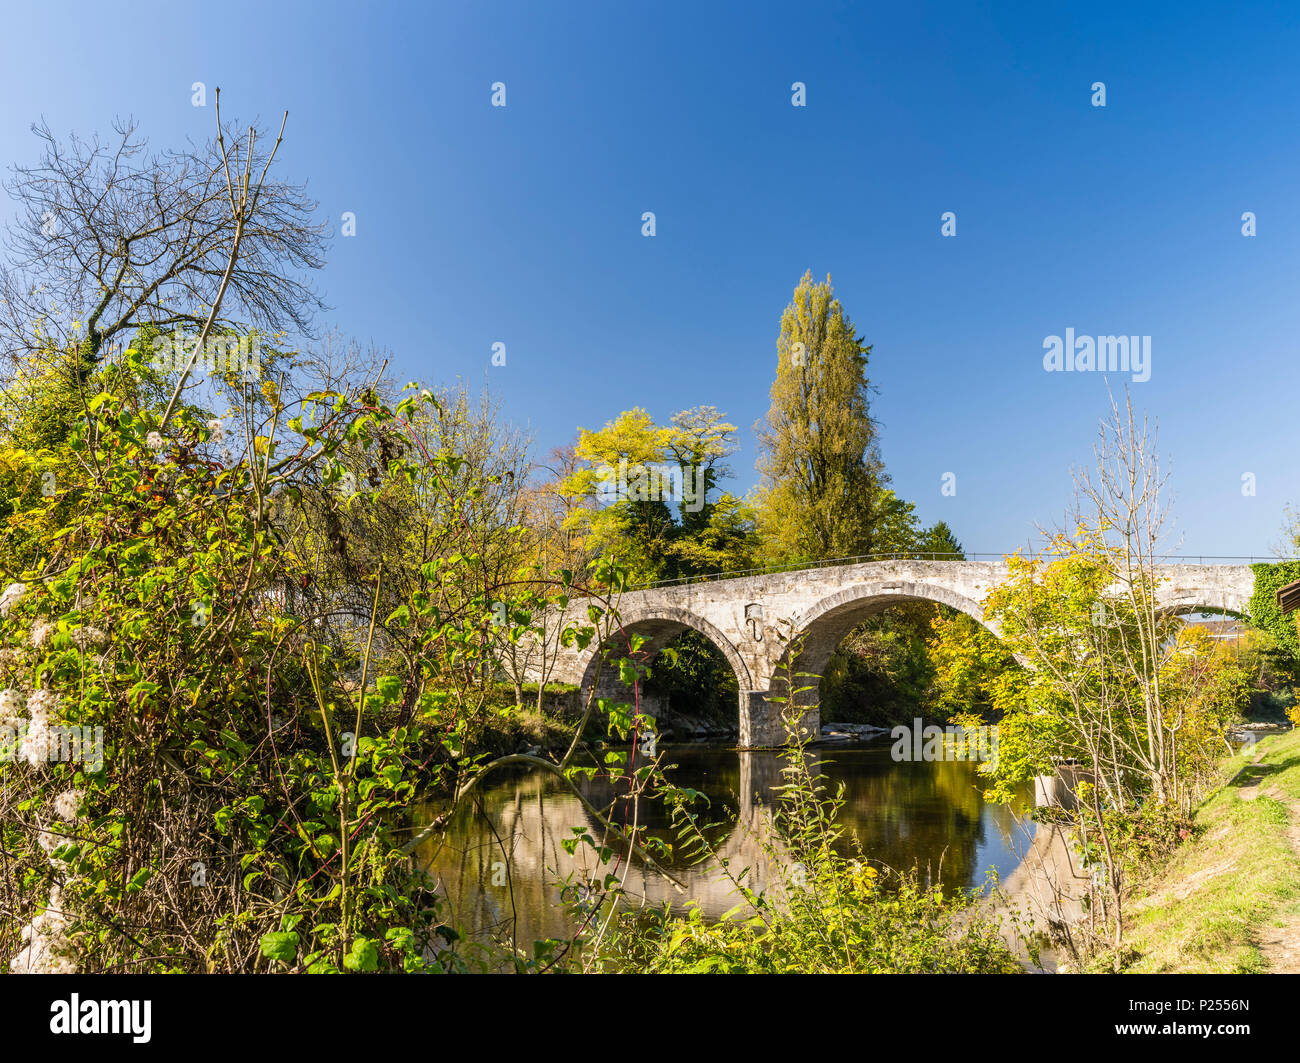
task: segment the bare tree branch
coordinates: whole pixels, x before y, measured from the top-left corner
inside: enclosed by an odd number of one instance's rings
[[[48,344],[83,343],[89,361],[97,360],[104,344],[146,325],[203,328],[211,318],[211,329],[311,332],[314,314],[325,306],[302,273],[323,266],[327,225],[312,221],[316,205],[301,186],[267,179],[278,141],[267,151],[255,127],[226,149],[226,132],[218,117],[218,134],[203,146],[151,154],[132,121],[116,121],[114,142],[85,141],[74,135],[61,142],[43,121],[32,128],[44,146],[38,164],[15,167],[6,187],[19,209],[4,235],[4,263],[0,268],[0,350],[15,360]],[[232,264],[230,252],[238,234],[239,254]],[[262,174],[250,197],[254,167]]]

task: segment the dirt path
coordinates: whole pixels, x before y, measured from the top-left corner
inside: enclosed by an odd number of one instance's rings
[[[1271,923],[1261,928],[1260,950],[1272,973],[1300,973],[1300,913],[1282,917],[1282,926]],[[1262,776],[1239,790],[1240,800],[1255,800],[1261,793],[1285,805],[1290,821],[1285,835],[1293,852],[1300,862],[1300,802],[1288,798],[1275,787],[1261,787],[1266,776]],[[1256,754],[1255,761],[1260,760],[1260,754]]]

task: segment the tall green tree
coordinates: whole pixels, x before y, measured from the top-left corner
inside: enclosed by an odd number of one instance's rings
[[[877,447],[877,426],[869,414],[867,364],[871,348],[862,342],[840,302],[835,298],[829,275],[824,283],[814,282],[810,270],[802,278],[781,318],[776,378],[771,389],[771,407],[765,421],[756,426],[761,448],[757,466],[762,477],[757,496],[758,524],[766,559],[778,562],[834,558],[869,553],[876,547],[876,533],[888,479]]]
[[[940,520],[920,534],[916,541],[915,550],[922,555],[933,555],[935,559],[945,559],[960,560],[964,558],[963,547],[946,521]]]

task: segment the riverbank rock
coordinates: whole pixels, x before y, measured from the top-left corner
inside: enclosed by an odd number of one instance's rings
[[[869,724],[843,723],[832,722],[821,725],[820,740],[839,742],[856,741],[889,733],[889,729]]]
[[[1228,728],[1227,733],[1230,738],[1251,733],[1255,735],[1286,732],[1292,729],[1290,723],[1278,722],[1247,722],[1234,725]]]

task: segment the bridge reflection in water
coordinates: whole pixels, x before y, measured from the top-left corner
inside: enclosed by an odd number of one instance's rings
[[[718,917],[741,900],[715,861],[693,864],[685,858],[662,804],[642,801],[636,814],[652,835],[674,845],[673,855],[662,861],[685,887],[682,891],[634,860],[630,869],[616,860],[602,868],[591,846],[581,845],[572,857],[560,843],[575,837],[573,827],[586,827],[598,842],[601,834],[579,801],[556,780],[540,771],[501,777],[480,792],[478,807],[460,809],[440,845],[429,839],[416,855],[437,879],[449,909],[443,916],[464,933],[480,937],[511,938],[527,948],[534,939],[568,936],[574,930],[560,899],[559,882],[572,873],[574,883],[626,871],[627,900],[682,909],[695,901],[707,917]],[[842,781],[846,799],[838,821],[846,830],[841,851],[902,871],[918,870],[922,878],[955,888],[983,886],[991,870],[1004,880],[1017,868],[1034,838],[1026,801],[1012,807],[984,803],[981,782],[971,762],[893,762],[888,739],[861,746],[822,748],[808,755],[826,762],[819,771],[831,790]],[[701,820],[720,823],[708,831],[711,843],[734,874],[748,868],[747,885],[762,891],[783,877],[771,862],[790,860],[778,843],[774,852],[766,852],[760,837],[772,838],[771,811],[781,779],[782,753],[774,751],[748,752],[716,747],[682,746],[664,750],[674,783],[706,793],[712,806],[699,808]],[[615,795],[608,782],[594,780],[585,792],[601,808]],[[437,801],[416,809],[417,826],[439,812]],[[631,810],[616,805],[615,822],[631,816]]]

